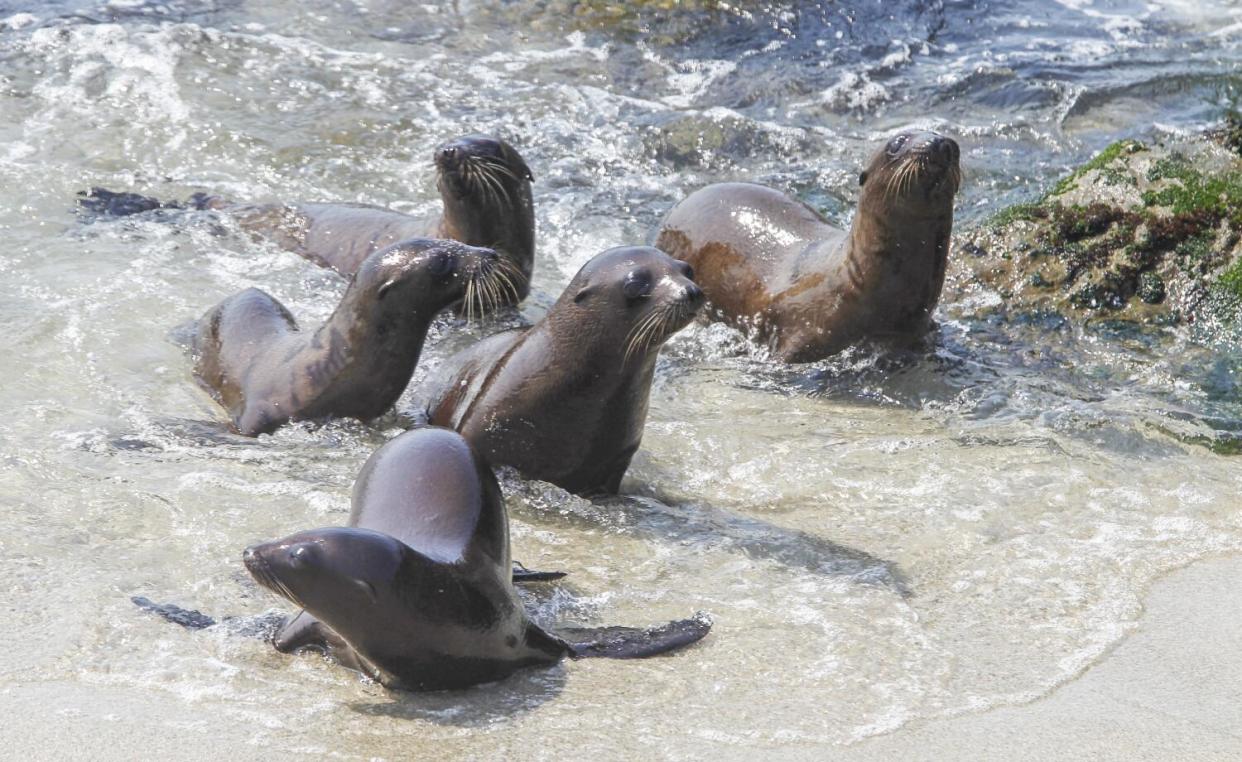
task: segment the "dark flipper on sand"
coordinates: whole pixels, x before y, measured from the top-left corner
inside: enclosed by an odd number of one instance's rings
[[[568,628],[555,630],[555,634],[569,645],[573,658],[593,658],[598,657],[620,659],[644,658],[670,652],[692,644],[702,639],[711,629],[712,619],[704,613],[700,612],[690,619],[672,621],[665,624],[645,629],[619,626],[592,628]]]
[[[527,569],[524,565],[517,561],[513,561],[512,576],[513,583],[518,584],[549,581],[560,579],[566,576],[566,572],[556,571],[539,571]]]
[[[159,604],[141,596],[134,596],[130,599],[135,605],[168,621],[191,630],[199,630],[218,625],[224,626],[230,633],[267,640],[271,640],[274,635],[288,621],[286,616],[273,613],[241,617],[225,617],[219,621],[199,611],[186,609],[174,604]]]

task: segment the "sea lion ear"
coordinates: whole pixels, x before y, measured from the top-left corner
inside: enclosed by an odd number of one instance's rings
[[[593,288],[589,284],[580,289],[574,296],[574,302],[579,303],[587,297],[593,292]]]
[[[516,151],[506,146],[507,162],[520,178],[524,179],[530,182],[534,182],[533,174],[521,156]]]
[[[357,589],[369,600],[373,603],[378,602],[378,597],[374,586],[368,581],[361,579],[354,579],[353,582]]]
[[[864,186],[868,177],[868,172],[864,170],[864,171],[860,173],[859,178],[859,186]]]

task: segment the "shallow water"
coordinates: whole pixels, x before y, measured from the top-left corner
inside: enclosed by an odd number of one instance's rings
[[[717,622],[707,641],[679,655],[640,662],[580,661],[455,694],[394,695],[316,657],[286,658],[261,643],[216,632],[188,633],[136,611],[127,598],[138,593],[224,615],[284,608],[247,579],[239,560],[245,544],[346,520],[352,478],[371,451],[400,430],[398,420],[293,427],[255,441],[231,436],[168,333],[232,292],[256,284],[282,299],[305,324],[327,316],[344,284],[295,256],[254,243],[208,214],[81,226],[73,215],[73,194],[93,184],[178,197],[200,189],[250,199],[355,200],[423,213],[437,206],[429,155],[436,143],[464,132],[496,132],[517,145],[534,171],[539,233],[535,290],[523,313],[536,319],[581,264],[606,246],[646,241],[663,212],[693,188],[718,179],[750,179],[795,191],[836,220],[847,221],[863,160],[888,133],[910,125],[932,126],[960,139],[967,178],[957,207],[960,225],[1032,195],[1114,138],[1192,133],[1218,115],[1221,95],[1242,59],[1242,8],[1231,2],[863,2],[757,6],[750,11],[609,14],[576,12],[571,2],[461,2],[443,8],[392,2],[64,2],[0,4],[0,320],[6,369],[0,425],[0,601],[13,647],[0,651],[0,687],[40,681],[143,689],[155,724],[165,703],[233,722],[256,751],[393,758],[443,752],[477,756],[810,753],[928,719],[1033,699],[1082,671],[1132,628],[1154,576],[1210,554],[1242,550],[1239,462],[1203,446],[1242,432],[1241,353],[1215,337],[1112,325],[1000,324],[970,319],[968,305],[943,305],[936,349],[921,358],[855,352],[812,367],[777,369],[722,326],[694,326],[671,341],[659,365],[646,436],[622,490],[631,497],[597,505],[506,475],[515,556],[531,567],[569,570],[564,584],[534,588],[529,601],[541,622],[642,624],[708,610]],[[497,325],[438,324],[417,375]]]

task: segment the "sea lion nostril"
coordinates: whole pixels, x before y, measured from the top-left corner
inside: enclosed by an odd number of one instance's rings
[[[701,288],[694,284],[689,284],[685,289],[685,296],[687,300],[694,302],[698,302],[703,300],[704,294]]]

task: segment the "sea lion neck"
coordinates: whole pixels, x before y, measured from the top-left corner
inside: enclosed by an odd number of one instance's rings
[[[492,248],[511,259],[528,279],[532,271],[535,242],[535,224],[532,192],[529,180],[516,181],[503,181],[506,193],[490,196],[482,194],[477,190],[469,190],[466,195],[459,197],[443,180],[438,184],[443,202],[443,212],[435,237],[456,240],[471,245]]]
[[[427,299],[403,299],[404,304],[381,307],[374,306],[375,293],[362,293],[351,286],[350,290],[334,312],[306,341],[303,349],[320,358],[313,366],[313,373],[333,377],[319,396],[321,400],[342,400],[348,404],[347,398],[356,393],[359,399],[375,397],[386,401],[383,410],[394,401],[408,383],[421,352],[430,322],[446,304],[432,303]]]
[[[568,303],[558,303],[548,315],[531,329],[531,338],[555,347],[558,352],[571,352],[586,359],[573,371],[575,375],[593,386],[599,384],[601,379],[608,379],[615,387],[651,377],[662,342],[644,352],[636,352],[626,357],[628,332],[619,342],[616,336],[616,327],[601,318],[593,309]],[[589,347],[588,351],[582,351],[582,347]],[[573,289],[572,283],[567,292]]]
[[[870,272],[888,272],[893,265],[934,268],[938,259],[942,261],[947,252],[938,252],[938,248],[947,248],[947,241],[952,225],[952,197],[908,203],[863,195],[846,240],[847,253],[852,269],[864,275]]]

